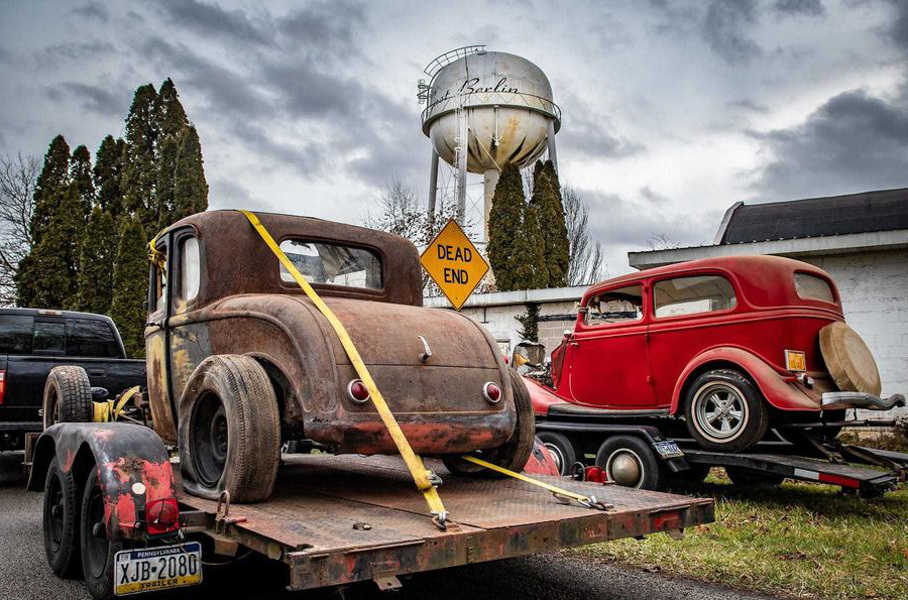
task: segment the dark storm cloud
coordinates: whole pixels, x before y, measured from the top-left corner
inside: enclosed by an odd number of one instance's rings
[[[51,100],[65,104],[72,104],[74,100],[83,109],[104,116],[117,116],[122,115],[124,107],[128,105],[128,99],[129,93],[125,91],[118,92],[107,86],[90,85],[77,82],[66,82],[46,89],[46,94]]]
[[[170,23],[192,30],[202,35],[227,39],[234,43],[252,42],[257,44],[270,45],[273,40],[268,31],[271,27],[269,19],[252,16],[241,10],[227,10],[216,5],[194,0],[157,0],[156,4]]]
[[[115,49],[112,43],[95,40],[93,41],[56,44],[43,49],[33,55],[33,59],[37,68],[55,68],[66,62],[81,61],[99,61],[106,55],[113,53]]]
[[[667,196],[656,191],[649,186],[645,186],[639,189],[639,193],[642,198],[654,204],[669,204],[671,199]]]
[[[785,15],[796,15],[821,16],[826,12],[821,0],[776,0],[773,4],[772,9],[778,13]]]
[[[215,178],[210,179],[209,201],[212,209],[231,208],[242,208],[259,212],[275,212],[274,206],[262,199],[254,198],[246,188],[232,179]]]
[[[657,209],[649,202],[641,203],[630,200],[620,195],[591,190],[576,190],[590,208],[590,227],[593,237],[601,242],[606,249],[611,247],[617,251],[625,251],[630,248],[645,248],[660,239],[674,245],[690,246],[703,244],[712,239],[716,226],[722,215],[717,211],[706,211],[679,216],[673,213]]]
[[[892,5],[895,12],[895,17],[891,22],[888,31],[889,36],[903,52],[908,53],[908,3],[903,0],[888,0]]]
[[[908,104],[903,100],[888,102],[859,90],[839,94],[829,100],[797,127],[756,134],[773,156],[773,160],[761,171],[755,187],[763,200],[780,200],[904,186],[908,185]]]
[[[70,12],[87,19],[94,19],[103,22],[107,22],[109,18],[110,14],[107,8],[99,2],[90,2],[82,6],[75,8]]]
[[[769,113],[769,108],[765,105],[746,98],[728,102],[727,105],[729,108],[764,114]]]
[[[355,36],[356,30],[367,22],[363,6],[347,2],[315,2],[302,9],[296,10],[277,20],[277,30],[281,33],[286,44],[293,48],[303,48],[310,57],[317,57],[323,60],[335,60],[343,58],[350,58],[351,54],[359,54]]]
[[[568,115],[565,119],[561,130],[556,137],[558,147],[575,151],[588,157],[620,158],[641,152],[646,148],[640,143],[625,139],[612,131],[610,121],[590,108],[577,96],[568,93],[562,102],[563,114]]]
[[[757,6],[755,0],[715,0],[709,5],[702,24],[702,35],[713,50],[728,63],[733,64],[745,63],[762,55],[762,49],[751,39],[747,35],[747,31],[757,23]]]

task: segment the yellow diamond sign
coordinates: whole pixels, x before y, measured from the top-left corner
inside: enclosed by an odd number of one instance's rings
[[[434,281],[453,305],[456,310],[460,309],[489,269],[489,266],[455,220],[451,219],[443,228],[422,254],[420,262]]]

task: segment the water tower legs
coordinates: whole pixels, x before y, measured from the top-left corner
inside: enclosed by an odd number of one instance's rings
[[[487,243],[489,239],[489,220],[494,193],[498,182],[500,173],[497,168],[492,168],[487,170],[483,173],[484,179],[484,239]]]
[[[549,160],[551,160],[557,174],[558,170],[558,166],[555,139],[555,121],[551,119],[548,122],[548,131],[547,135],[548,147],[548,154]]]
[[[439,155],[433,148],[430,169],[430,182],[428,204],[428,215],[430,223],[434,225],[436,214],[436,208],[437,186],[439,162]]]

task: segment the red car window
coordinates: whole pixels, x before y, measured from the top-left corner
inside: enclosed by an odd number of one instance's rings
[[[638,321],[643,318],[643,289],[641,283],[603,292],[590,298],[586,306],[584,321],[584,326],[597,326],[617,323]]]
[[[715,275],[701,275],[669,279],[656,282],[653,287],[654,305],[654,313],[657,318],[678,316],[729,310],[734,308],[738,304],[733,286],[726,278]]]

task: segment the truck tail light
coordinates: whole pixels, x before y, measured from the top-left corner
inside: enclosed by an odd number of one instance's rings
[[[370,394],[367,387],[361,379],[354,379],[348,384],[347,391],[349,398],[357,403],[362,404],[369,400]]]
[[[149,502],[146,507],[146,519],[147,533],[151,535],[158,535],[175,532],[179,527],[179,509],[178,504],[175,498],[165,498]]]
[[[5,379],[6,370],[0,370],[0,405],[4,404],[5,394],[5,388],[6,384]]]
[[[501,390],[499,386],[492,382],[487,382],[483,387],[483,397],[489,402],[493,404],[497,404],[501,398]]]

